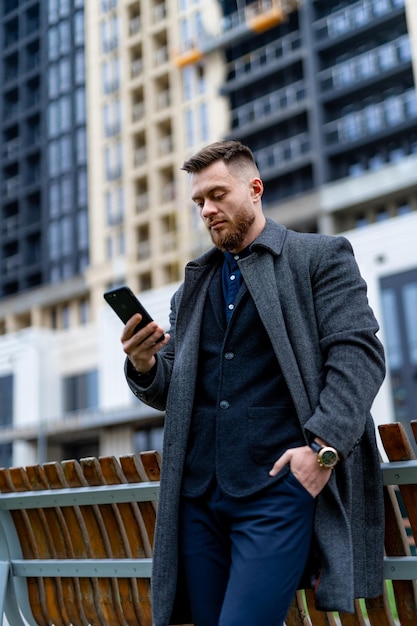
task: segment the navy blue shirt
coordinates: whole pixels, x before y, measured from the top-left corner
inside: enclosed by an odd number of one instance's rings
[[[226,319],[228,323],[234,310],[234,304],[241,285],[242,279],[241,272],[238,266],[238,260],[249,255],[251,251],[250,251],[249,245],[240,252],[235,254],[228,251],[224,252],[224,260],[222,270],[222,285],[225,304]]]

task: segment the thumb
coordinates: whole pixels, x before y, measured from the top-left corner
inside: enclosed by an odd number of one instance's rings
[[[272,468],[269,473],[270,477],[276,476],[281,470],[284,466],[290,462],[290,452],[288,449],[274,464]]]

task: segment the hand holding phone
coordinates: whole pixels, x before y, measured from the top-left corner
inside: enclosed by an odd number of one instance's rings
[[[136,313],[141,313],[142,319],[134,330],[135,333],[149,324],[153,319],[144,307],[139,301],[129,287],[125,286],[107,291],[103,294],[104,298],[125,325]],[[157,340],[158,342],[163,340],[165,336],[163,333],[162,336]]]

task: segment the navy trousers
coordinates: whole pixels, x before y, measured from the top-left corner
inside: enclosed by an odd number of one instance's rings
[[[180,549],[192,611],[194,626],[281,626],[286,616],[292,599],[301,579],[307,560],[311,542],[315,501],[292,474],[288,473],[269,487],[249,497],[233,498],[225,495],[217,485],[213,485],[208,493],[198,499],[183,497],[180,512]]]

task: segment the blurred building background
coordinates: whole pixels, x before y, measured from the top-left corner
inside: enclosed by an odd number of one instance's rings
[[[129,284],[158,321],[167,325],[170,297],[182,278],[185,263],[211,245],[189,198],[187,176],[180,169],[184,160],[203,145],[222,138],[238,138],[254,151],[265,185],[265,214],[296,230],[347,235],[369,287],[369,300],[381,324],[381,336],[387,351],[389,373],[373,408],[376,422],[417,420],[417,2],[410,0],[5,0],[0,5],[0,212],[0,465],[15,465],[91,455],[121,454],[162,445],[163,415],[138,403],[125,384],[120,341],[121,323],[103,301],[102,292],[115,285]]]

